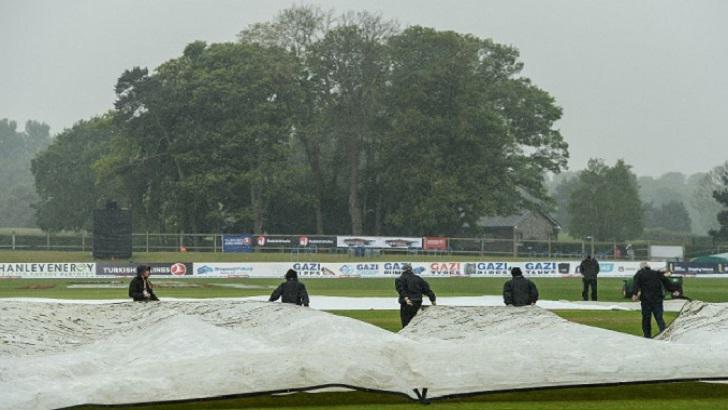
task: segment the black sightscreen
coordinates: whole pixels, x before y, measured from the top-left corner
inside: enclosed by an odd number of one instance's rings
[[[132,253],[132,224],[131,211],[127,209],[122,209],[115,207],[108,207],[105,209],[98,209],[93,211],[93,258],[110,259],[114,258],[125,259],[131,258]]]

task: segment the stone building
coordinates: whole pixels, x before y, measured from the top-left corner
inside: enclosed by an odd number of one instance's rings
[[[518,213],[506,216],[492,216],[480,218],[476,225],[484,229],[484,236],[487,238],[497,239],[549,241],[557,240],[560,227],[558,222],[547,214],[539,211],[531,210],[524,210]]]

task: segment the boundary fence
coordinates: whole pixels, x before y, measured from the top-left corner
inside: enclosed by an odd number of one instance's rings
[[[306,235],[310,243],[306,246],[296,246],[295,242],[287,243],[279,243],[274,239],[298,237],[298,235],[265,235],[269,239],[265,246],[252,246],[252,252],[281,253],[300,253],[351,254],[357,256],[400,255],[449,255],[567,259],[580,258],[586,254],[591,254],[600,259],[625,260],[641,260],[649,258],[649,249],[651,245],[665,245],[684,246],[686,258],[725,252],[728,252],[728,244],[714,243],[710,241],[694,241],[683,243],[656,241],[608,242],[562,240],[550,241],[499,239],[486,237],[476,238],[447,238],[447,248],[438,250],[389,248],[385,249],[363,248],[347,248],[315,245],[317,238],[331,238],[331,236]],[[132,252],[177,252],[181,250],[192,252],[223,252],[223,234],[205,234],[133,233],[132,238]],[[72,251],[91,252],[93,245],[93,236],[85,232],[56,234],[48,233],[43,235],[14,233],[0,234],[0,250],[29,250]]]

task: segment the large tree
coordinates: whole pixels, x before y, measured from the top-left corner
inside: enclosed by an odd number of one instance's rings
[[[399,32],[396,24],[371,13],[347,14],[336,18],[314,7],[302,6],[286,10],[271,22],[254,25],[240,34],[238,44],[207,44],[198,41],[187,46],[182,55],[150,71],[139,67],[125,71],[116,84],[117,99],[113,116],[114,135],[110,147],[90,168],[100,186],[133,211],[136,229],[196,232],[223,230],[281,233],[299,232],[373,234],[456,234],[474,230],[479,217],[548,203],[543,176],[546,171],[557,173],[566,165],[567,146],[554,124],[562,114],[552,97],[523,76],[517,49],[473,36],[418,27]]]
[[[305,160],[308,165],[310,177],[304,178],[301,185],[312,188],[299,191],[300,196],[297,203],[311,202],[314,209],[315,219],[315,233],[324,234],[326,225],[328,221],[329,229],[333,228],[330,212],[333,208],[330,200],[332,188],[329,183],[331,167],[326,162],[331,156],[332,149],[322,125],[322,106],[320,96],[313,87],[313,82],[309,81],[312,75],[312,46],[322,39],[334,22],[331,12],[327,12],[316,6],[308,5],[299,5],[281,11],[273,21],[254,24],[239,33],[239,42],[260,45],[266,47],[278,47],[286,50],[297,58],[303,66],[301,73],[301,90],[304,96],[292,121],[294,125],[293,133],[302,146]]]
[[[597,240],[614,240],[618,241],[638,238],[642,233],[644,226],[642,204],[640,200],[636,178],[627,164],[622,160],[618,160],[612,168],[608,166],[601,160],[593,159],[588,162],[587,168],[579,173],[578,184],[572,193],[569,203],[571,219],[568,229],[571,236],[578,238],[590,236]]]
[[[48,125],[40,122],[30,120],[25,123],[24,131],[17,130],[17,123],[3,118],[0,122],[0,176],[0,193],[0,227],[27,227],[36,226],[32,205],[38,198],[33,188],[33,177],[31,171],[31,160],[39,152],[46,148],[50,142],[50,129]]]
[[[640,189],[640,197],[644,203],[650,203],[657,208],[671,201],[682,202],[688,212],[690,219],[691,233],[698,235],[706,235],[709,231],[717,227],[715,216],[718,212],[720,207],[711,194],[720,184],[720,179],[717,173],[720,167],[705,173],[698,173],[688,176],[674,172],[667,173],[657,177],[642,176],[637,179]]]
[[[717,215],[717,219],[720,225],[718,229],[712,230],[710,231],[710,235],[717,240],[728,241],[728,208],[728,183],[728,162],[724,167],[719,168],[715,171],[720,180],[722,186],[714,191],[713,195],[716,201],[724,207]]]
[[[651,203],[645,204],[645,228],[659,228],[675,232],[689,233],[691,228],[691,221],[685,205],[681,202],[672,200],[659,206],[655,206]]]
[[[302,145],[313,185],[316,226],[317,233],[323,233],[325,229],[339,232],[343,230],[357,234],[362,234],[366,223],[366,186],[372,177],[373,143],[379,136],[376,124],[382,112],[382,98],[389,68],[385,42],[397,29],[397,24],[372,13],[348,13],[334,18],[333,14],[312,6],[295,6],[280,13],[272,22],[255,24],[239,34],[241,42],[281,47],[296,55],[304,67],[305,102],[295,121],[295,135]],[[341,209],[337,204],[342,193],[346,196],[346,211],[349,217],[347,226],[343,226],[337,223]]]
[[[111,113],[85,121],[79,121],[72,127],[57,135],[50,146],[35,157],[32,162],[32,172],[34,176],[36,189],[40,198],[35,205],[37,223],[42,229],[50,231],[90,229],[92,210],[103,203],[105,190],[103,185],[97,185],[97,177],[93,170],[94,163],[110,150],[110,141],[114,134]]]
[[[571,216],[569,212],[568,206],[572,192],[575,190],[578,184],[577,172],[565,172],[553,176],[548,186],[550,196],[552,196],[555,203],[555,208],[553,212],[554,218],[558,221],[561,226],[565,227],[569,226],[571,220]]]
[[[313,46],[311,68],[313,74],[312,79],[321,99],[323,131],[331,136],[341,160],[333,163],[338,172],[346,176],[346,188],[351,234],[358,235],[364,233],[365,217],[364,202],[362,198],[362,180],[371,166],[373,145],[381,135],[377,125],[384,109],[383,99],[390,68],[385,41],[396,31],[396,25],[377,16],[367,13],[343,16],[340,25],[326,33],[323,39]]]
[[[105,178],[117,178],[125,188],[133,207],[147,216],[147,225],[157,220],[164,224],[159,228],[198,232],[219,229],[228,216],[237,220],[241,228],[255,232],[264,232],[271,196],[290,171],[288,151],[294,113],[300,105],[300,67],[295,59],[283,50],[254,45],[229,43],[208,45],[196,41],[186,47],[182,57],[165,62],[153,75],[142,69],[126,70],[117,83],[117,124],[121,132],[115,143],[118,148],[112,155],[104,159],[105,169],[112,170]]]
[[[412,27],[389,40],[392,57],[391,85],[388,90],[386,135],[380,146],[382,183],[379,188],[384,196],[384,219],[387,231],[415,234],[455,234],[463,231],[463,226],[475,227],[479,217],[491,214],[505,214],[547,199],[543,181],[544,171],[558,172],[566,165],[567,145],[553,125],[561,114],[552,97],[521,76],[522,65],[514,48],[471,36],[419,27]]]

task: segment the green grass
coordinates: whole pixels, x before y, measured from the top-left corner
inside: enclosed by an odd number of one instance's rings
[[[91,278],[87,279],[16,279],[0,280],[0,297],[28,297],[78,299],[110,299],[126,297],[126,285],[131,278]],[[272,290],[281,281],[276,279],[217,278],[204,278],[189,277],[185,278],[154,279],[160,297],[208,298],[213,297],[244,297],[270,294]],[[302,279],[311,295],[371,297],[395,297],[394,278],[342,278],[338,279]],[[429,283],[438,296],[462,296],[501,295],[506,278],[427,278]],[[685,294],[694,299],[709,302],[728,302],[728,278],[686,278],[684,284]],[[581,280],[577,278],[534,278],[542,300],[581,300]],[[621,296],[622,278],[604,278],[599,280],[599,300],[615,302],[628,301]],[[112,284],[123,287],[118,289],[74,289],[67,286],[75,284]],[[248,289],[224,287],[231,284],[241,284],[256,287]]]
[[[728,409],[728,384],[678,383],[663,384],[640,384],[616,386],[561,388],[516,392],[484,394],[453,399],[434,400],[429,408],[465,410],[487,409],[498,410],[526,409],[531,410],[627,410]],[[141,410],[246,409],[307,409],[386,410],[419,408],[419,404],[396,394],[360,392],[313,393],[300,393],[278,396],[258,396],[230,399],[197,401],[188,403],[129,406],[119,406],[114,408]],[[638,335],[640,331],[639,312],[583,311],[557,311],[559,315],[575,322]],[[400,330],[398,311],[337,311],[332,313],[365,321],[392,331]],[[101,409],[106,407],[83,406],[79,408],[87,410]],[[676,314],[667,313],[665,318],[670,321]]]
[[[398,332],[401,328],[400,316],[398,310],[337,310],[328,312],[336,315],[349,317],[361,321],[366,322],[392,332]]]
[[[621,332],[638,336],[642,336],[641,325],[641,313],[637,311],[599,311],[577,310],[555,310],[554,313],[563,318],[581,324]],[[369,323],[393,332],[401,330],[399,311],[391,310],[338,310],[329,312],[337,315],[345,316]],[[668,323],[678,316],[676,312],[665,312],[664,319]],[[657,332],[657,326],[653,325],[654,331]]]
[[[693,383],[670,383],[670,384],[613,386],[582,388],[565,388],[520,392],[487,394],[457,399],[435,400],[429,408],[465,410],[514,410],[518,409],[537,410],[675,410],[679,409],[702,410],[715,410],[728,409],[728,385]],[[338,408],[343,410],[408,409],[416,409],[421,407],[416,402],[394,395],[359,392],[343,392],[341,393],[319,393],[315,394],[301,393],[283,396],[253,397],[169,405],[152,405],[114,408],[166,410],[221,409],[303,409],[312,410]],[[104,408],[88,406],[80,408],[87,410]]]
[[[2,227],[0,229],[0,235],[10,235],[14,234],[19,235],[26,235],[45,236],[45,233],[39,228],[34,228],[16,227],[12,228]]]

